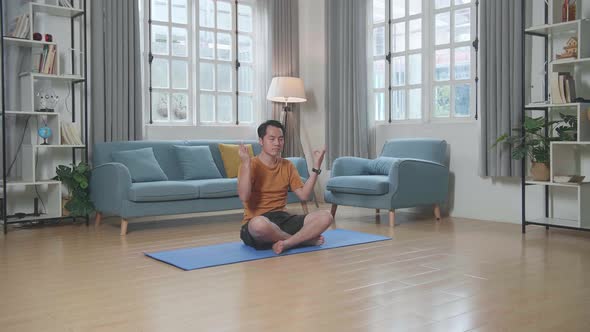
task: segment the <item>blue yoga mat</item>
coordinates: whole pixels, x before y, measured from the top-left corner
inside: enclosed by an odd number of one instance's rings
[[[191,270],[209,267],[236,263],[273,257],[279,257],[271,249],[267,250],[257,250],[246,245],[241,242],[227,243],[201,247],[188,248],[150,253],[145,253],[145,255],[152,258],[177,267],[184,270]],[[294,248],[286,251],[279,256],[281,256],[355,245],[380,241],[389,240],[392,238],[383,236],[341,229],[324,231],[325,244],[318,246],[314,246]]]

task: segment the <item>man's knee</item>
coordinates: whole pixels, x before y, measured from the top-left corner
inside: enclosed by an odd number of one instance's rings
[[[263,236],[269,232],[270,231],[270,227],[268,218],[262,216],[258,216],[251,219],[248,223],[248,230],[252,236],[256,237]]]
[[[325,211],[321,210],[323,211],[317,211],[310,214],[312,220],[311,221],[315,223],[318,222],[328,226],[334,221],[333,217],[329,211]]]

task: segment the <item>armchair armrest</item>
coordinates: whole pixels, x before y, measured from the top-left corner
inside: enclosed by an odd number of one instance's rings
[[[368,159],[356,157],[340,157],[333,161],[331,172],[331,177],[342,176],[367,175],[368,174],[367,170],[370,160]]]
[[[309,174],[308,167],[307,163],[305,159],[301,157],[288,157],[284,159],[286,159],[292,162],[295,166],[300,176],[304,178],[309,178]]]
[[[394,193],[392,197],[392,207],[406,207],[427,204],[443,203],[447,199],[449,182],[449,168],[443,165],[432,161],[418,159],[404,158],[400,158],[392,164],[389,175],[390,183],[390,192]]]
[[[132,182],[130,173],[127,167],[120,163],[110,162],[98,166],[93,169],[90,180],[90,193],[91,199],[98,211],[103,212],[112,213],[118,215],[121,209],[122,202],[127,199],[128,190],[131,186]]]

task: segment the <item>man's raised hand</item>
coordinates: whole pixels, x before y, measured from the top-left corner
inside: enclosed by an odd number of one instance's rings
[[[251,158],[248,147],[246,147],[242,142],[239,146],[239,151],[238,149],[240,159],[242,163],[246,163],[249,164]]]
[[[325,145],[321,148],[313,151],[314,161],[314,168],[320,169],[322,163],[326,152],[326,147]]]

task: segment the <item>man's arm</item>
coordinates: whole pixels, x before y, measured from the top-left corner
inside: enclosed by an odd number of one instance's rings
[[[309,177],[302,188],[294,190],[294,192],[301,201],[305,201],[309,200],[314,190],[314,187],[317,181],[318,174],[314,172],[311,172]],[[320,169],[321,165],[323,161],[326,150],[325,145],[322,149],[313,151],[314,162],[313,167],[316,169]]]
[[[247,147],[240,143],[239,151],[239,155],[241,160],[240,168],[238,176],[238,194],[241,201],[245,203],[248,201],[251,193],[251,172],[250,170],[251,166],[250,164],[251,158]]]

